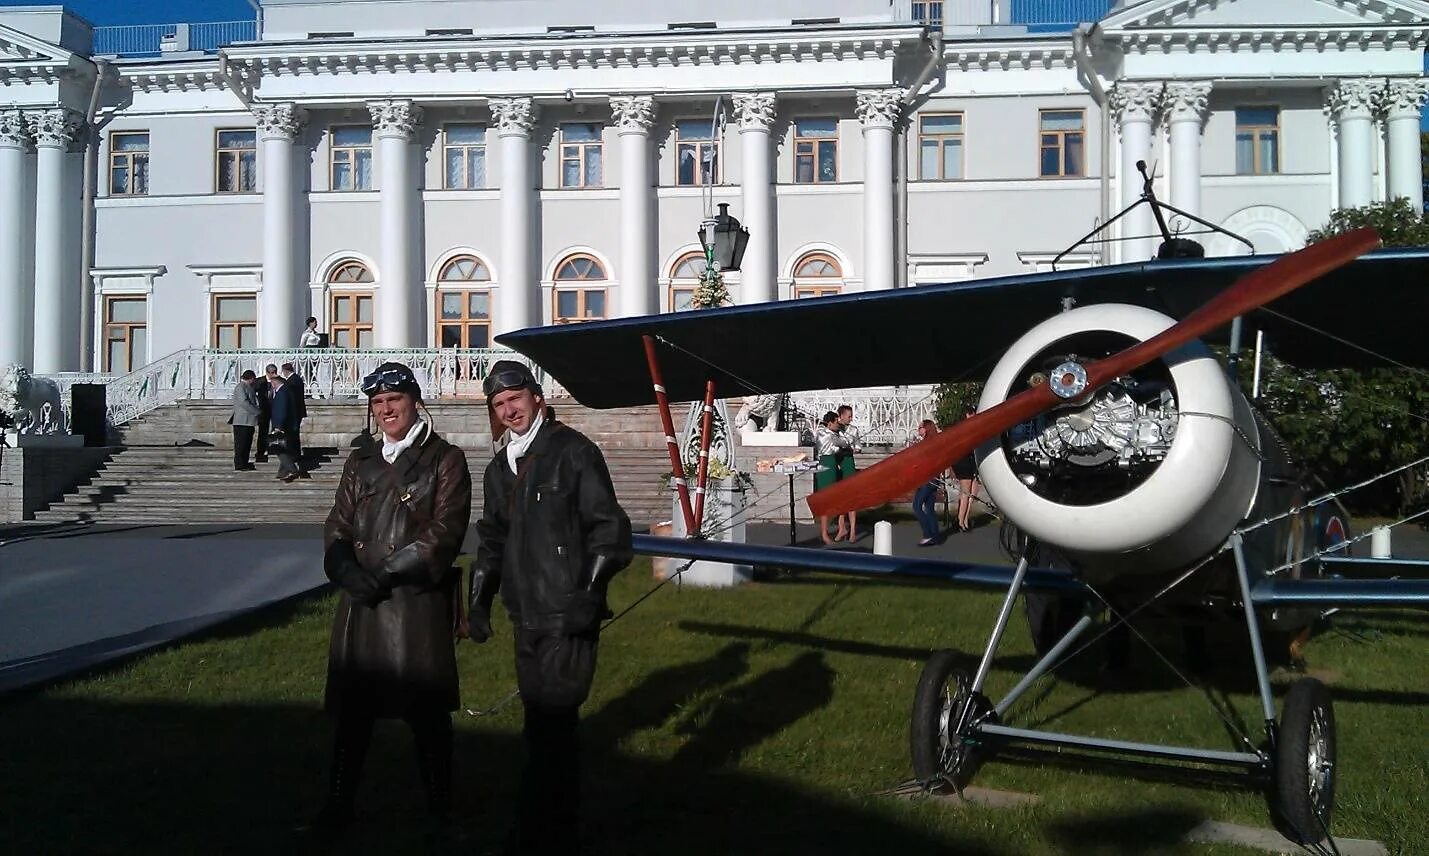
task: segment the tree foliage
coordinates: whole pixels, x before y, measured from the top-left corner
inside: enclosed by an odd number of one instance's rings
[[[940,428],[945,428],[963,419],[968,412],[976,410],[984,385],[978,382],[945,383],[937,386],[934,392],[934,411],[933,418]]]
[[[1393,200],[1356,208],[1340,209],[1334,211],[1326,225],[1309,233],[1306,243],[1315,243],[1356,228],[1367,226],[1375,228],[1379,233],[1385,246],[1429,246],[1429,221],[1425,220],[1420,212],[1416,212],[1407,198],[1400,197]]]

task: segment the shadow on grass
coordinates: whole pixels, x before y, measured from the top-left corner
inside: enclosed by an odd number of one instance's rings
[[[1059,845],[1063,851],[1081,854],[1142,854],[1163,853],[1179,845],[1187,833],[1205,818],[1187,810],[1147,808],[1116,811],[1050,823],[1045,827],[1049,839]]]

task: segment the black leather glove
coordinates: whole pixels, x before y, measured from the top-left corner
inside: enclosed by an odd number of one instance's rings
[[[601,621],[613,614],[607,607],[604,590],[578,590],[572,593],[563,614],[562,632],[567,635],[583,635],[599,629]]]
[[[341,567],[336,581],[355,600],[370,607],[375,606],[391,594],[390,582],[381,574],[365,568],[355,561]]]
[[[476,643],[482,643],[490,639],[493,634],[490,616],[490,609],[497,589],[496,578],[482,568],[473,568],[472,573],[467,617],[469,638]]]

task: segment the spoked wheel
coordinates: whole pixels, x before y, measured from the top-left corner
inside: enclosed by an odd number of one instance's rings
[[[959,722],[970,723],[996,716],[982,694],[973,694],[970,689],[971,681],[967,673],[954,667],[959,655],[956,651],[944,650],[935,653],[925,666],[916,691],[910,731],[910,747],[915,778],[930,789],[944,783],[960,790],[972,777],[983,755],[980,741],[958,735]]]
[[[1292,684],[1285,701],[1276,748],[1272,804],[1284,826],[1286,836],[1299,844],[1316,844],[1327,837],[1334,800],[1336,752],[1335,725],[1332,703],[1328,689],[1314,678],[1303,678]]]

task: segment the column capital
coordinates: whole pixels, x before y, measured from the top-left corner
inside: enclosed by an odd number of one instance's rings
[[[18,110],[5,110],[0,112],[0,146],[12,148],[27,148],[32,140],[29,122],[24,113]]]
[[[1108,96],[1109,105],[1112,109],[1118,126],[1133,122],[1151,123],[1160,109],[1165,92],[1165,85],[1158,81],[1137,82],[1131,81],[1119,81],[1112,89]]]
[[[292,103],[276,103],[265,105],[255,105],[252,110],[255,117],[256,128],[260,137],[265,140],[273,139],[291,142],[295,139],[307,120],[307,112]]]
[[[1178,81],[1166,84],[1162,101],[1162,108],[1169,122],[1193,121],[1198,123],[1204,121],[1208,114],[1208,100],[1213,85],[1210,81],[1182,82]]]
[[[772,92],[746,92],[732,94],[732,100],[736,118],[739,123],[741,132],[748,131],[770,132],[775,121],[777,109],[776,95]]]
[[[369,102],[367,106],[373,123],[375,134],[379,137],[397,138],[409,141],[413,139],[422,120],[423,110],[410,101],[401,100]]]
[[[1366,78],[1338,80],[1334,87],[1327,92],[1326,105],[1337,120],[1372,118],[1378,94],[1382,88],[1382,82]]]
[[[1379,108],[1388,119],[1413,118],[1417,120],[1420,116],[1421,109],[1429,95],[1429,82],[1421,78],[1409,78],[1405,79],[1390,79],[1380,93]]]
[[[900,121],[903,107],[900,90],[891,88],[886,89],[864,90],[856,91],[856,113],[865,130],[872,128],[892,128]]]
[[[612,96],[609,100],[613,120],[620,134],[648,134],[654,125],[656,109],[654,96],[644,95],[634,96]]]
[[[530,137],[538,116],[538,110],[532,98],[499,98],[489,100],[488,105],[497,126],[498,135],[503,136],[517,135]]]
[[[75,142],[83,123],[82,118],[77,112],[63,108],[28,113],[29,128],[36,146],[67,149]]]

